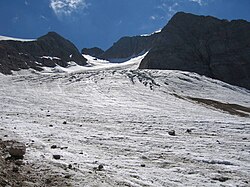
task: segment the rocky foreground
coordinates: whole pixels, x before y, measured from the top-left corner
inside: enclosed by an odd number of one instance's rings
[[[15,140],[4,140],[0,139],[0,184],[1,187],[24,187],[55,186],[72,186],[67,182],[69,177],[51,170],[50,167],[45,165],[41,167],[37,163],[33,163],[28,160],[24,158],[25,156],[23,151],[26,150],[26,145]],[[16,144],[21,145],[21,148],[12,148]],[[8,135],[5,135],[5,139],[8,139]]]

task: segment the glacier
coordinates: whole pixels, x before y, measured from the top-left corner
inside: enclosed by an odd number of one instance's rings
[[[14,139],[26,143],[27,151],[24,160],[34,165],[38,173],[45,173],[44,178],[53,171],[60,175],[70,175],[68,182],[73,186],[158,186],[248,186],[250,181],[250,111],[250,91],[246,89],[235,86],[194,73],[170,70],[138,70],[138,65],[144,56],[137,57],[127,62],[114,64],[85,55],[89,63],[89,67],[80,67],[73,63],[67,68],[57,67],[60,71],[53,69],[46,69],[42,72],[23,70],[16,72],[12,76],[0,75],[0,99],[1,103],[0,112],[1,123],[0,136],[3,140]],[[171,137],[168,133],[169,130],[175,130],[176,135]],[[54,154],[62,155],[60,160],[53,159]],[[105,168],[100,171],[94,169],[101,164]],[[44,185],[43,179],[35,184]],[[51,145],[58,145],[57,149],[51,149]],[[73,168],[66,168],[70,163]],[[214,101],[211,105],[208,101]],[[225,180],[219,180],[222,176]],[[8,133],[8,137],[3,136]]]

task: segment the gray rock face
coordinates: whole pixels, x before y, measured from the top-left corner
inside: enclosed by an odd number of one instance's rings
[[[100,57],[104,59],[109,60],[113,62],[121,62],[117,59],[122,59],[126,60],[132,57],[138,56],[139,55],[149,50],[154,45],[154,41],[156,38],[158,34],[153,34],[149,36],[140,36],[128,37],[124,37],[119,40],[115,43],[114,42],[113,46],[103,53]]]
[[[235,20],[231,21],[223,20],[208,16],[198,16],[181,12],[175,15],[163,29],[159,35],[150,51],[140,64],[140,69],[159,69],[180,70],[194,72],[227,82],[228,83],[244,87],[250,90],[250,23],[243,20]]]
[[[68,66],[67,62],[71,61],[75,61],[78,65],[86,65],[86,59],[82,57],[77,48],[69,41],[65,39],[56,33],[54,32],[50,32],[46,35],[41,37],[34,41],[26,42],[8,40],[6,41],[0,41],[0,72],[4,74],[11,74],[11,70],[16,71],[21,69],[25,69],[32,68],[36,70],[42,70],[42,66],[51,67],[55,67],[57,64],[64,67]],[[53,58],[46,58],[48,57],[55,57]]]
[[[82,52],[82,54],[90,55],[94,57],[100,57],[104,52],[105,51],[97,47],[93,47],[95,48],[83,48],[81,52]]]

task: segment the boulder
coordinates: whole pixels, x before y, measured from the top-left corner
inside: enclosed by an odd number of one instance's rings
[[[8,151],[12,158],[21,159],[23,158],[26,152],[26,148],[25,144],[18,142],[14,142],[10,147]]]

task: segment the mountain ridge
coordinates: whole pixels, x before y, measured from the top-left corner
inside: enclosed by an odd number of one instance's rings
[[[27,69],[31,68],[39,71],[43,70],[43,67],[55,67],[57,64],[63,67],[67,67],[69,61],[74,61],[80,65],[86,65],[86,60],[79,52],[77,48],[70,41],[65,39],[57,33],[53,32],[50,32],[45,35],[40,37],[33,41],[26,41],[4,40],[0,41],[0,72],[4,74],[12,74],[12,71],[17,71],[21,69]]]

